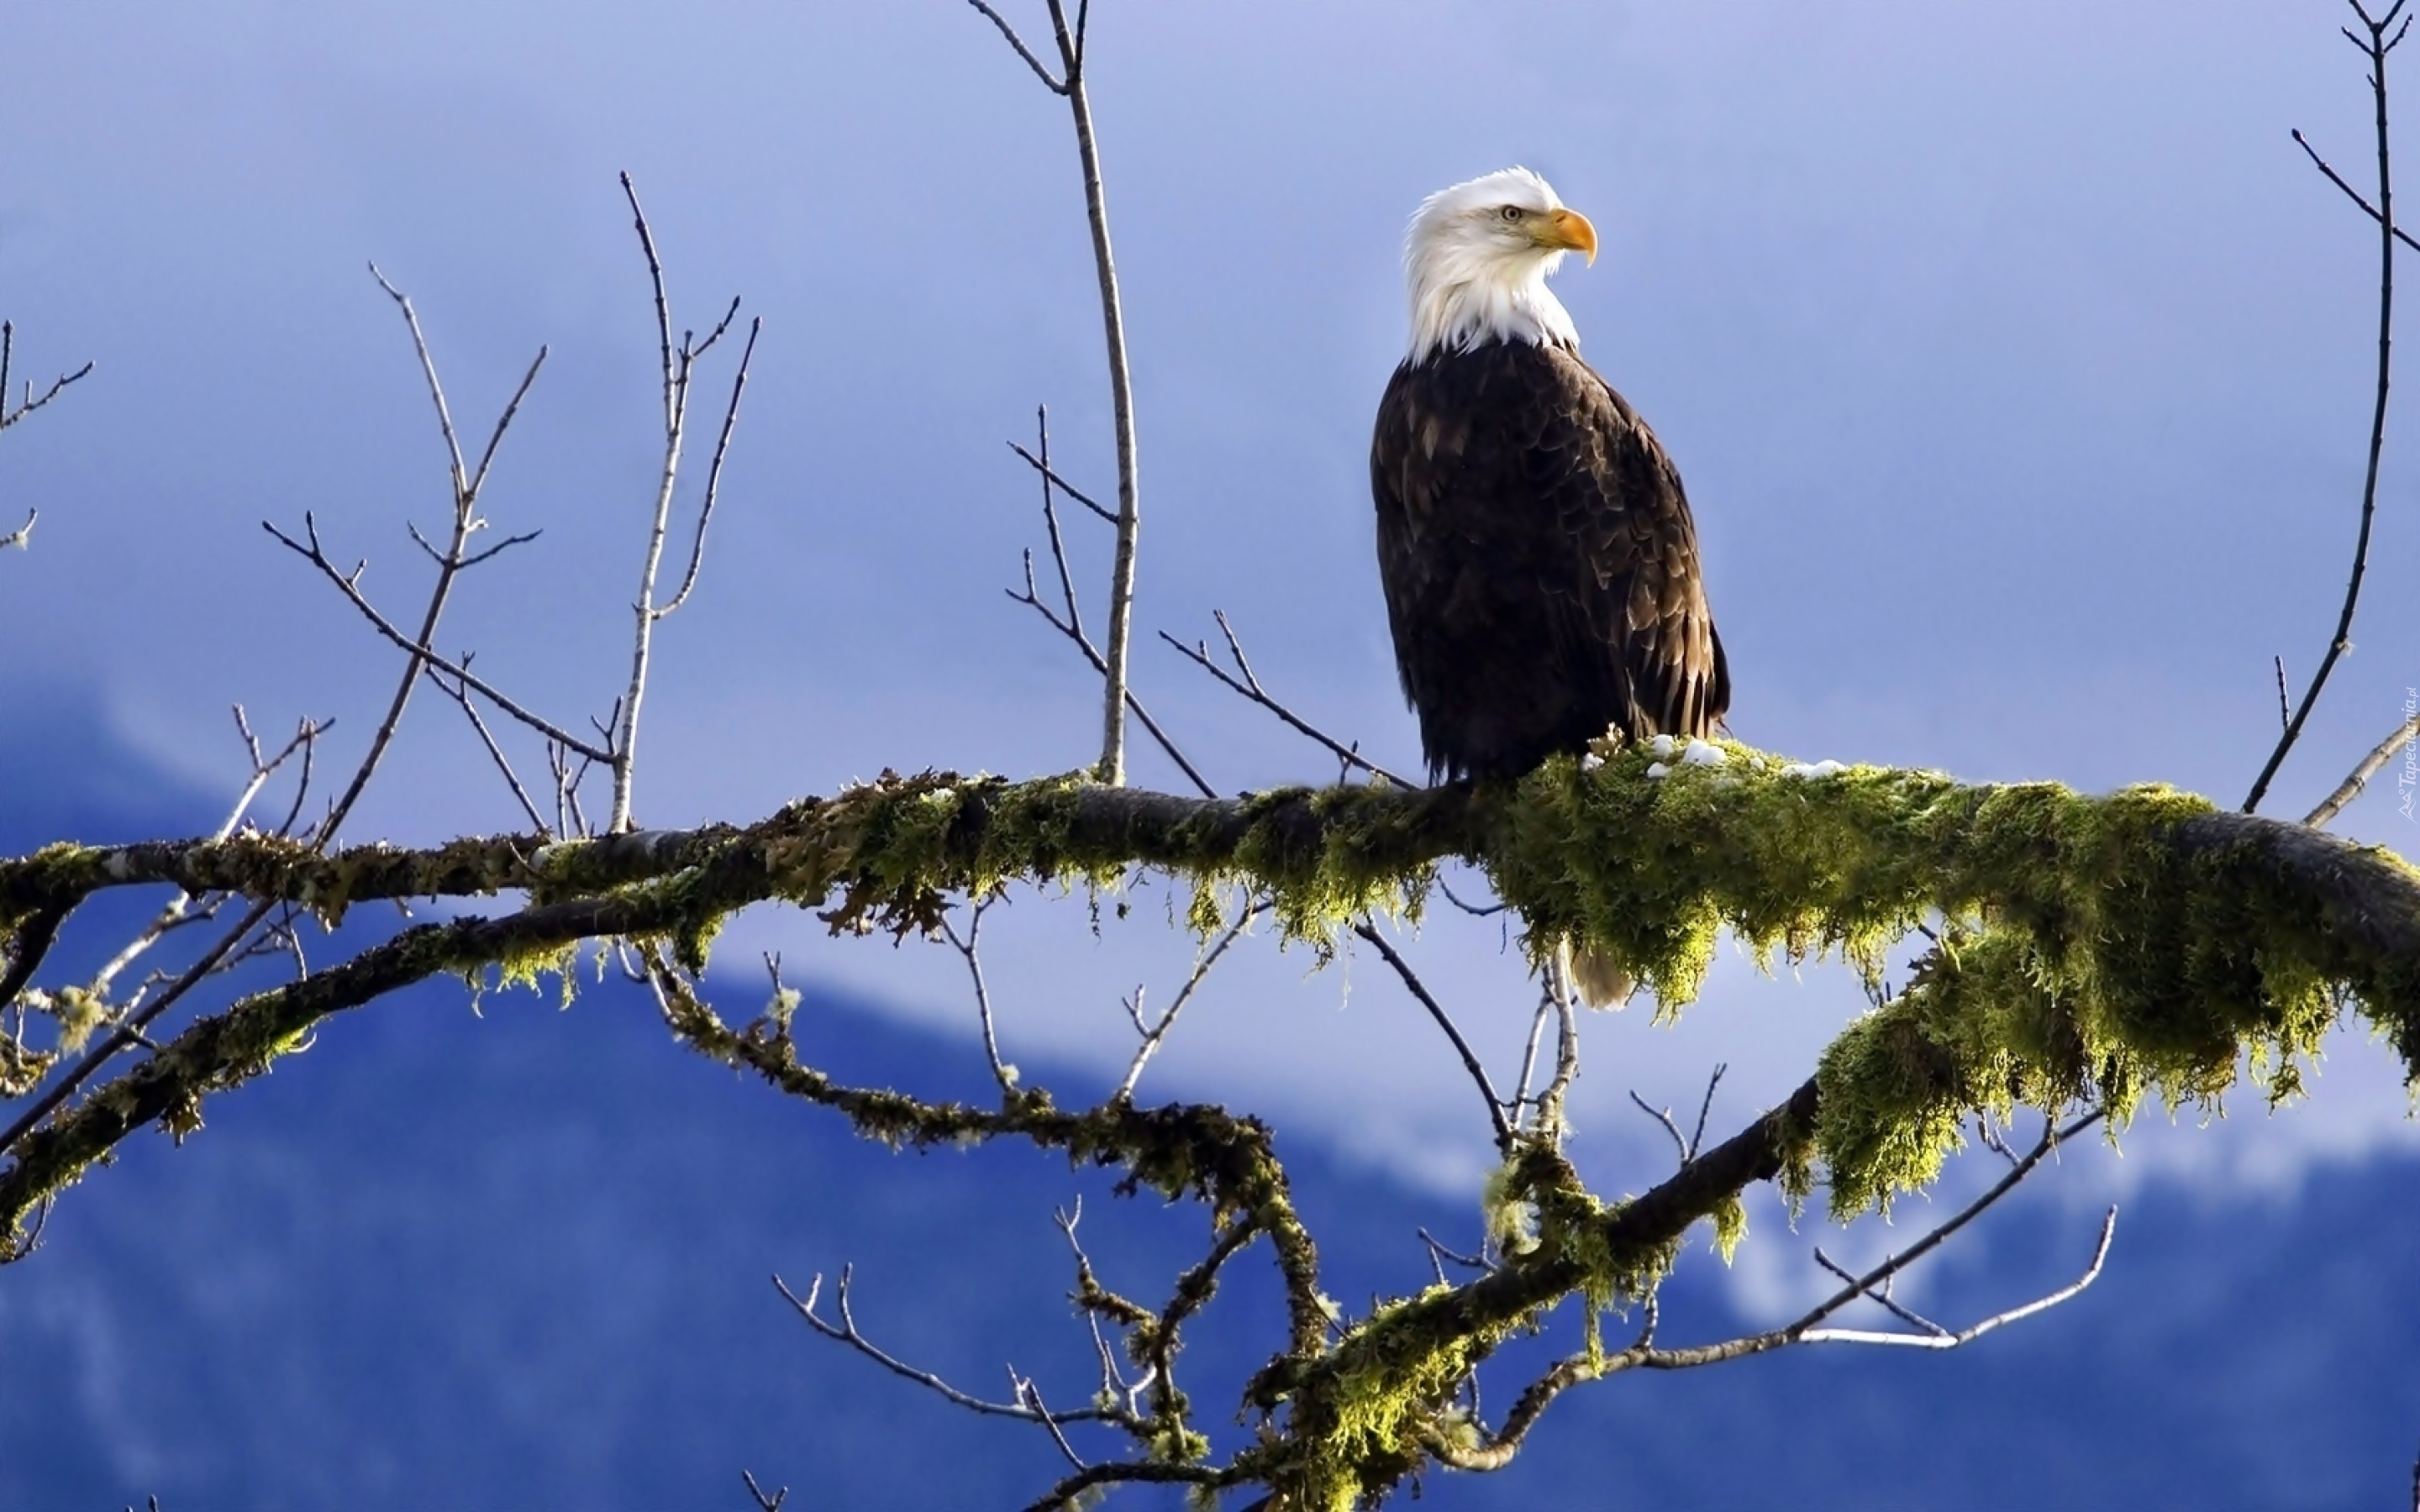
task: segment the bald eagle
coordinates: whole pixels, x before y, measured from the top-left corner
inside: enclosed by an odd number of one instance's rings
[[[1598,240],[1589,219],[1563,205],[1543,177],[1516,166],[1429,195],[1411,221],[1404,252],[1411,316],[1410,347],[1381,398],[1371,455],[1378,558],[1403,689],[1418,718],[1431,779],[1510,779],[1597,738],[1705,737],[1728,710],[1729,672],[1701,583],[1696,532],[1678,472],[1646,423],[1581,357],[1572,317],[1544,284],[1570,251],[1594,260]],[[1573,964],[1586,996],[1627,996],[1627,978],[1586,959]]]

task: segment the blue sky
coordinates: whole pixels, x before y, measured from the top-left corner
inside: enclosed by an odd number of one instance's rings
[[[1517,161],[1540,169],[1600,226],[1606,255],[1559,280],[1591,358],[1656,425],[1689,480],[1745,740],[1792,753],[2103,786],[2156,779],[2237,799],[2275,729],[2271,656],[2307,676],[2332,620],[2350,540],[2369,396],[2376,240],[2288,141],[2298,125],[2358,182],[2366,174],[2368,97],[2332,6],[1901,6],[1100,3],[1092,67],[1138,377],[1144,499],[1138,686],[1225,788],[1326,775],[1317,753],[1222,694],[1151,638],[1233,618],[1265,678],[1305,712],[1401,765],[1412,762],[1372,564],[1364,463],[1370,412],[1403,339],[1397,254],[1404,218],[1430,189]],[[652,326],[614,172],[636,176],[690,321],[739,292],[768,324],[698,601],[663,641],[639,812],[657,825],[749,815],[886,766],[1061,771],[1092,755],[1095,698],[1072,655],[1001,594],[1040,535],[1027,474],[1005,449],[1047,401],[1064,470],[1110,487],[1095,299],[1064,112],[955,0],[865,5],[101,4],[5,13],[0,302],[33,369],[99,361],[93,379],[0,444],[0,528],[40,507],[34,554],[0,560],[0,702],[63,689],[100,707],[125,742],[196,785],[235,785],[227,702],[267,725],[334,715],[340,751],[373,727],[392,664],[341,603],[257,530],[310,512],[382,602],[406,605],[422,581],[402,522],[438,517],[444,481],[416,369],[369,258],[415,297],[467,429],[494,409],[540,343],[553,351],[487,500],[499,528],[547,532],[472,584],[443,640],[569,722],[604,710],[622,678],[624,621],[654,461]],[[1328,969],[1262,947],[1170,1049],[1164,1088],[1242,1101],[1416,1180],[1460,1181],[1487,1157],[1466,1085],[1372,962]],[[1744,1111],[1795,1083],[1856,998],[1833,971],[1765,980],[1732,962],[1678,1030],[1607,1020],[1582,1127],[1630,1149],[1624,1088],[1677,1103],[1722,1058]],[[1075,905],[1020,903],[994,933],[1008,1048],[1099,1066],[1123,1057],[1117,993],[1182,975],[1186,948],[1150,908],[1094,943]],[[2291,1182],[2304,1163],[2416,1142],[2386,1053],[2352,1039],[2305,1108],[2211,1132],[2149,1130],[2130,1163],[2077,1178],[2078,1202],[2151,1173]],[[2420,537],[2393,443],[2359,642],[2272,806],[2297,814],[2392,724],[2420,671]],[[418,840],[515,823],[465,731],[427,702],[354,834]],[[818,938],[812,923],[770,914],[734,933],[729,960],[780,947],[797,973],[968,1033],[954,956]],[[1512,1053],[1525,988],[1492,928],[1436,922],[1421,962],[1493,1055]],[[2340,827],[2412,852],[2390,789]]]

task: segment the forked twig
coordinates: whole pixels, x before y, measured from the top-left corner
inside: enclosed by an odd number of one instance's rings
[[[2358,0],[2350,1],[2369,35],[2366,42],[2347,29],[2345,35],[2368,55],[2374,108],[2374,133],[2379,193],[2375,208],[2366,206],[2380,229],[2380,278],[2375,393],[2357,534],[2345,594],[2335,631],[2307,689],[2241,807],[2245,813],[2256,811],[2272,780],[2300,735],[2337,661],[2351,647],[2350,633],[2366,572],[2374,521],[2390,389],[2396,243],[2388,116],[2387,57],[2410,28],[2408,20],[2389,37],[2406,0],[2398,0],[2381,17],[2373,19]],[[2333,180],[2337,177],[2304,143],[2304,148]]]
[[[36,397],[28,381],[18,402],[12,406],[8,402],[13,359],[13,323],[0,320],[0,430],[5,430],[48,405],[64,391],[94,371],[95,363],[88,361],[76,370],[56,377],[42,393]],[[0,547],[21,543],[22,530],[16,537],[0,538]]]
[[[761,322],[752,322],[727,406],[700,512],[690,559],[677,593],[669,602],[659,604],[656,594],[687,436],[688,407],[698,361],[721,340],[736,318],[741,302],[736,296],[702,342],[686,330],[675,344],[663,262],[630,175],[625,171],[618,177],[647,268],[659,338],[662,416],[662,451],[637,595],[631,606],[634,621],[629,679],[607,735],[610,754],[598,758],[613,776],[613,797],[606,830],[617,834],[631,828],[636,753],[651,664],[655,626],[683,604],[695,582],[724,461]]]
[[[1415,788],[1422,786],[1360,756],[1357,744],[1346,745],[1301,717],[1281,702],[1267,693],[1254,672],[1223,610],[1214,610],[1214,618],[1221,630],[1240,677],[1229,673],[1211,657],[1204,642],[1189,646],[1163,630],[1159,637],[1231,690],[1272,713],[1286,725],[1326,748],[1344,764],[1383,779],[1399,787]]]
[[[1633,1368],[1688,1369],[1800,1344],[1845,1343],[1948,1350],[2060,1304],[2087,1288],[2100,1274],[2114,1236],[2116,1209],[2105,1214],[2092,1257],[2081,1275],[2064,1288],[1953,1333],[1887,1300],[1888,1283],[2007,1195],[2063,1142],[2101,1120],[2102,1111],[2095,1109],[2063,1128],[2049,1120],[2034,1149],[1998,1182],[1906,1250],[1894,1255],[1863,1274],[1850,1275],[1819,1255],[1819,1261],[1847,1284],[1787,1326],[1711,1345],[1666,1350],[1654,1345],[1657,1312],[1652,1295],[1646,1299],[1646,1322],[1636,1343],[1615,1354],[1580,1353],[1564,1358],[1530,1383],[1507,1414],[1502,1427],[1473,1448],[1440,1432],[1430,1435],[1425,1445],[1439,1461],[1466,1471],[1496,1471],[1510,1463],[1544,1411],[1569,1387]],[[1917,1334],[1827,1328],[1818,1326],[1860,1298],[1873,1300],[1920,1330]]]
[[[1135,998],[1125,1005],[1141,1041],[1114,1096],[1131,1099],[1144,1069],[1210,971],[1257,916],[1275,906],[1265,898],[1251,901],[1230,927],[1200,956],[1188,976],[1156,1023],[1146,1026],[1140,1008],[1141,990],[1138,987]]]
[[[1102,172],[1084,71],[1088,0],[1081,4],[1072,32],[1061,0],[1046,0],[1063,70],[1055,77],[1009,23],[986,0],[969,0],[974,10],[989,20],[1045,86],[1068,101],[1082,173],[1109,368],[1119,484],[1119,503],[1105,646],[1098,659],[1104,679],[1103,748],[1096,775],[1109,786],[1124,785],[1125,776],[1125,712],[1132,704],[1128,692],[1128,657],[1140,520],[1137,441],[1131,382]]]
[[[969,928],[963,940],[946,917],[942,922],[943,933],[950,944],[959,952],[970,972],[985,1052],[992,1073],[1004,1097],[1014,1095],[1017,1077],[1016,1069],[1003,1061],[999,1047],[987,986],[979,957],[979,933],[984,915],[998,899],[998,893],[974,903],[969,912]]]
[[[777,1273],[772,1284],[817,1334],[847,1346],[893,1374],[927,1388],[958,1406],[978,1413],[1033,1422],[1049,1421],[1057,1425],[1093,1421],[1117,1421],[1117,1412],[1094,1407],[1055,1411],[1038,1410],[1026,1402],[1001,1403],[979,1397],[956,1388],[937,1374],[909,1365],[873,1344],[857,1327],[850,1304],[853,1267],[844,1267],[835,1292],[839,1322],[828,1321],[815,1311],[824,1278],[817,1273],[803,1300],[791,1290]]]
[[[1451,1018],[1402,955],[1371,923],[1359,922],[1353,926],[1355,934],[1373,947],[1446,1035],[1485,1101],[1498,1148],[1509,1150],[1515,1137],[1513,1129],[1506,1115],[1506,1106],[1495,1089],[1481,1061]]]

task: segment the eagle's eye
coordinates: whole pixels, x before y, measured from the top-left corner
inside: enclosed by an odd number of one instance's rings
[[[1523,219],[1525,212],[1521,207],[1514,205],[1505,205],[1500,211],[1502,219],[1508,223],[1516,223]]]

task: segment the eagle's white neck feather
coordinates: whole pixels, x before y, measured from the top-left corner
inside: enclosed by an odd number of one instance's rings
[[[1411,221],[1404,254],[1411,317],[1410,361],[1417,363],[1441,351],[1463,351],[1489,340],[1577,347],[1578,335],[1568,311],[1547,287],[1544,280],[1562,263],[1563,252],[1544,250],[1508,231],[1500,217],[1505,205],[1516,205],[1529,215],[1545,215],[1561,207],[1550,185],[1530,171],[1515,167],[1453,186],[1428,196]]]

